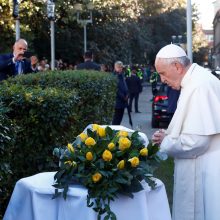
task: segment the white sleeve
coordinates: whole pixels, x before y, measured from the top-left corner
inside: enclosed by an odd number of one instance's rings
[[[203,135],[196,135],[182,134],[177,138],[173,138],[169,135],[165,136],[160,146],[160,151],[166,153],[170,156],[177,158],[186,158],[184,159],[191,158],[195,158],[205,153],[209,147],[210,142],[212,137],[211,135],[207,136]]]

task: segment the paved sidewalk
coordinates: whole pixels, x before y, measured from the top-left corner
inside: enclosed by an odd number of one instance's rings
[[[151,139],[152,134],[158,129],[152,129],[151,126],[151,116],[152,108],[151,106],[152,102],[150,101],[152,97],[151,88],[152,87],[148,84],[146,84],[145,86],[144,84],[143,90],[139,97],[139,111],[142,113],[137,113],[133,112],[131,113],[133,124],[133,129],[135,130],[139,130],[146,134],[149,140],[150,139]],[[125,110],[124,116],[121,125],[130,128],[132,127],[129,125],[129,120],[127,112],[127,110]]]

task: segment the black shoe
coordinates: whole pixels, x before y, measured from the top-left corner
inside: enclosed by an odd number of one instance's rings
[[[139,111],[135,111],[135,113],[142,113]]]

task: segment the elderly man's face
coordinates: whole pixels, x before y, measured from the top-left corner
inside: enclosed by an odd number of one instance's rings
[[[164,60],[159,58],[160,59],[156,59],[155,65],[156,69],[160,76],[162,82],[165,83],[174,89],[179,90],[180,90],[181,82],[181,81],[183,77],[183,67],[178,63],[167,64]]]
[[[17,42],[14,44],[13,50],[15,54],[19,54],[23,55],[24,53],[27,49],[27,45],[25,41],[21,40]]]
[[[121,73],[123,71],[123,67],[121,65],[117,65],[117,63],[114,68],[116,72]]]

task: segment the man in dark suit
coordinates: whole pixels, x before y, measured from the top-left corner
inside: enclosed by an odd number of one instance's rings
[[[136,113],[140,113],[140,111],[138,109],[138,105],[139,93],[142,92],[142,85],[141,80],[137,75],[137,67],[133,66],[131,68],[131,76],[126,78],[126,81],[129,93],[129,107],[131,112],[132,112],[132,108],[133,98],[135,101],[135,111]]]
[[[171,120],[174,114],[177,107],[177,103],[180,95],[180,90],[176,90],[169,86],[167,86],[167,90],[168,104],[167,112],[170,116],[170,120]]]
[[[28,45],[25,39],[20,39],[16,41],[13,47],[13,53],[0,55],[0,81],[7,79],[8,77],[15,76],[21,74],[25,74],[33,72],[30,61],[27,60],[25,56],[25,51],[26,53]]]
[[[81,63],[77,65],[76,69],[79,70],[84,69],[91,70],[95,70],[100,71],[100,65],[99,65],[93,61],[93,55],[91,51],[86,51],[84,55],[84,63]]]
[[[112,74],[116,75],[118,80],[116,98],[115,107],[115,111],[113,116],[112,125],[120,125],[123,118],[125,108],[127,107],[128,95],[128,90],[127,85],[125,81],[123,68],[123,64],[121,61],[117,61],[114,65],[114,73]]]

